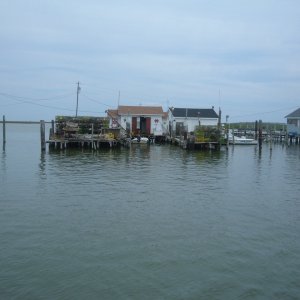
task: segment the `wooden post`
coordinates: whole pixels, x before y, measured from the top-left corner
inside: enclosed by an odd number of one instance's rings
[[[262,122],[263,121],[259,120],[259,138],[258,136],[259,149],[263,148],[262,147]]]
[[[3,147],[5,147],[6,139],[6,128],[5,115],[3,115],[3,124],[2,122],[3,130]]]
[[[92,140],[92,149],[94,149],[94,125],[93,123],[92,123],[91,127],[92,125],[91,129],[92,133],[91,131],[92,138],[91,136]]]
[[[40,120],[40,126],[41,142],[41,150],[44,151],[46,150],[45,132],[45,122],[44,120]]]
[[[52,134],[51,139],[54,138],[55,132],[54,120],[52,120],[51,123]]]
[[[259,139],[258,138],[257,132],[258,130],[258,122],[256,119],[255,124],[255,140]]]
[[[219,111],[218,126],[218,141],[219,145],[218,146],[218,150],[220,150],[221,146],[221,115],[222,113],[220,108],[219,106]],[[195,141],[195,136],[194,138],[194,143]]]
[[[229,131],[228,124],[226,130],[227,134],[226,147],[227,151],[229,148]]]
[[[226,137],[227,137],[226,146],[227,151],[229,148],[229,127],[228,120],[229,116],[227,114],[226,117],[226,134],[227,132]]]

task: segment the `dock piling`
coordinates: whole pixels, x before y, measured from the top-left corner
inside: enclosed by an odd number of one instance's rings
[[[2,122],[3,130],[3,147],[5,145],[6,141],[6,128],[5,115],[3,115],[3,124]]]
[[[226,116],[226,150],[230,149],[229,148],[229,127],[228,120],[229,116],[227,114]]]
[[[91,134],[92,146],[93,151],[94,149],[94,125],[92,122],[91,127]]]
[[[258,139],[259,149],[263,148],[262,147],[263,136],[262,135],[262,120],[259,120],[259,131],[258,136],[259,134]]]
[[[54,120],[52,120],[51,123],[51,137],[52,139],[52,135],[53,137],[55,133],[55,127]]]
[[[46,149],[45,131],[45,122],[44,120],[40,120],[40,127],[41,143],[41,151],[45,151]]]

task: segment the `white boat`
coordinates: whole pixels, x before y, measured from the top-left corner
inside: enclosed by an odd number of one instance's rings
[[[239,137],[237,136],[229,136],[229,144],[238,145],[257,145],[257,140],[251,138],[247,138],[244,136]]]
[[[138,137],[131,139],[131,143],[134,144],[145,144],[149,143],[149,139],[145,137]]]

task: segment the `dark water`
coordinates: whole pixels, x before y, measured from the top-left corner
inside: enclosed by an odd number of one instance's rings
[[[268,144],[264,145],[261,154],[255,146],[236,146],[220,152],[188,152],[173,146],[138,146],[127,149],[95,152],[87,151],[40,153],[39,136],[39,127],[35,125],[9,125],[7,127],[7,142],[5,152],[1,152],[0,169],[0,299],[300,299],[300,146],[283,147],[275,144],[271,153]]]

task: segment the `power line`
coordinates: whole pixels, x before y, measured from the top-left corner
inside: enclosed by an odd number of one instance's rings
[[[69,111],[73,112],[75,110],[66,108],[55,106],[47,105],[34,102],[28,100],[24,100],[14,99],[15,101],[20,102],[15,104],[15,105],[20,104],[29,104],[41,107],[52,109],[64,111]],[[80,110],[81,113],[106,113],[104,112],[106,111],[102,112],[102,111],[100,112],[84,110]]]
[[[19,104],[29,104],[37,106],[49,108],[53,109],[57,109],[64,110],[73,111],[73,110],[65,108],[58,107],[56,106],[52,106],[38,103],[27,100],[22,100],[14,99],[14,100],[19,102]]]
[[[64,98],[68,96],[74,95],[74,93],[70,93],[66,94],[53,96],[48,98],[35,98],[20,96],[10,94],[6,93],[0,92],[0,95],[5,96],[10,98],[14,98],[27,100],[36,101],[47,101],[55,99],[59,99]]]
[[[233,116],[230,118],[238,118],[250,116],[262,115],[263,114],[268,114],[282,111],[294,109],[298,108],[298,106],[294,106],[292,107],[283,108],[279,109],[270,111],[260,112],[248,114]]]
[[[96,103],[109,107],[111,107],[111,105],[106,104],[94,99],[90,97],[85,94],[83,94],[84,97],[89,100]]]

